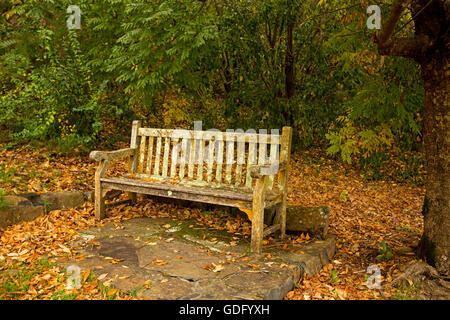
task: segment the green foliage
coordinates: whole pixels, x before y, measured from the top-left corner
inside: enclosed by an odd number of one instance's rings
[[[36,2],[31,1],[11,6],[15,13],[15,21],[4,25],[1,31],[7,35],[7,40],[0,44],[0,51],[6,53],[0,57],[6,67],[0,69],[0,82],[2,95],[0,99],[0,126],[5,126],[13,132],[11,137],[17,141],[55,141],[62,151],[69,151],[81,146],[93,147],[102,128],[102,115],[115,107],[106,102],[108,80],[96,78],[96,73],[89,65],[89,54],[79,41],[84,40],[79,31],[68,30],[65,24],[66,18],[64,14],[56,15],[55,12],[64,13],[70,1],[55,2],[51,1]],[[124,112],[115,112],[117,116]]]
[[[387,261],[391,260],[393,257],[393,255],[390,249],[389,247],[388,249],[386,242],[383,240],[381,243],[381,247],[379,250],[377,257],[376,257],[378,260]]]
[[[336,270],[330,270],[329,272],[330,276],[330,280],[333,282],[338,282],[339,280],[338,275],[338,271]]]
[[[73,300],[77,297],[78,293],[77,292],[71,293],[66,293],[66,290],[62,289],[57,291],[52,295],[52,299],[55,300]]]
[[[62,45],[66,48],[68,57],[63,61],[49,51],[48,55],[49,63],[42,67],[23,74],[24,79],[18,79],[15,89],[2,97],[2,107],[7,111],[0,116],[0,124],[12,123],[16,132],[12,137],[25,140],[37,140],[58,139],[62,142],[71,144],[71,148],[80,145],[89,145],[96,137],[101,128],[98,104],[103,87],[94,89],[90,80],[91,72],[87,69],[82,57],[79,52],[79,45],[74,33],[70,32],[67,38],[63,39]]]
[[[328,155],[341,157],[347,163],[358,162],[361,167],[374,169],[373,179],[380,177],[375,168],[381,166],[382,154],[414,149],[421,130],[424,95],[418,65],[406,59],[380,57],[371,39],[372,32],[365,27],[366,7],[349,1],[312,1],[236,0],[230,1],[146,0],[82,0],[77,2],[82,12],[82,30],[68,31],[65,24],[67,17],[65,11],[70,1],[5,1],[0,18],[0,125],[12,132],[14,141],[56,141],[61,150],[72,150],[79,145],[91,147],[100,139],[108,122],[129,129],[130,119],[143,118],[146,125],[170,127],[190,127],[194,120],[203,120],[203,128],[280,128],[287,124],[294,128],[294,149],[313,145],[328,146]],[[409,26],[402,30],[402,35],[407,36],[414,30]],[[383,5],[382,12],[388,12],[388,7]],[[288,82],[289,69],[293,78]],[[117,140],[114,136],[106,142]]]

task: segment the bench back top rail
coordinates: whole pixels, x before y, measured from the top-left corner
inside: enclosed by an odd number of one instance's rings
[[[275,165],[286,158],[285,154],[289,149],[286,145],[290,143],[291,127],[283,127],[282,134],[261,134],[254,132],[229,132],[174,129],[166,129],[144,128],[140,127],[140,121],[133,121],[130,147],[137,148],[138,152],[131,165],[131,173],[143,178],[158,179],[170,178],[174,180],[190,180],[195,184],[209,184],[214,183],[240,187],[252,188],[253,180],[248,169],[252,164],[266,165]],[[279,172],[268,176],[267,189],[276,188],[276,183]]]

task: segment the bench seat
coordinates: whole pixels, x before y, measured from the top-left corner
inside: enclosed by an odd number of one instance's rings
[[[204,186],[198,185],[195,181],[190,183],[189,180],[178,181],[171,179],[149,179],[158,181],[147,181],[144,179],[138,179],[125,176],[124,177],[100,178],[103,188],[158,196],[194,201],[241,208],[252,209],[253,189],[242,187],[233,187],[223,184],[209,184]],[[276,190],[265,190],[265,208],[282,202],[282,193]]]

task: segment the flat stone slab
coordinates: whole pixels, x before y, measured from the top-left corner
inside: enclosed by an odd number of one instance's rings
[[[80,206],[87,200],[87,196],[82,191],[61,191],[63,192],[33,193],[27,193],[15,195],[8,195],[3,198],[6,203],[6,207],[0,210],[0,228],[6,228],[7,226],[19,223],[23,221],[30,221],[43,214],[49,211],[75,207]]]
[[[63,266],[76,265],[83,269],[91,269],[106,284],[136,294],[137,297],[147,299],[208,299],[283,299],[303,274],[314,274],[329,262],[335,251],[335,237],[329,236],[324,240],[300,244],[276,239],[264,247],[263,255],[249,255],[249,239],[225,232],[200,226],[191,220],[176,221],[169,218],[137,218],[117,223],[108,222],[102,227],[83,231],[79,240],[73,244],[85,258],[81,261],[72,260],[61,262]]]

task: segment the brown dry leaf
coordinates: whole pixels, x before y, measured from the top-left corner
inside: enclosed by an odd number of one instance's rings
[[[153,260],[152,263],[152,264],[160,266],[165,265],[168,263],[167,261],[158,259],[157,258]]]

